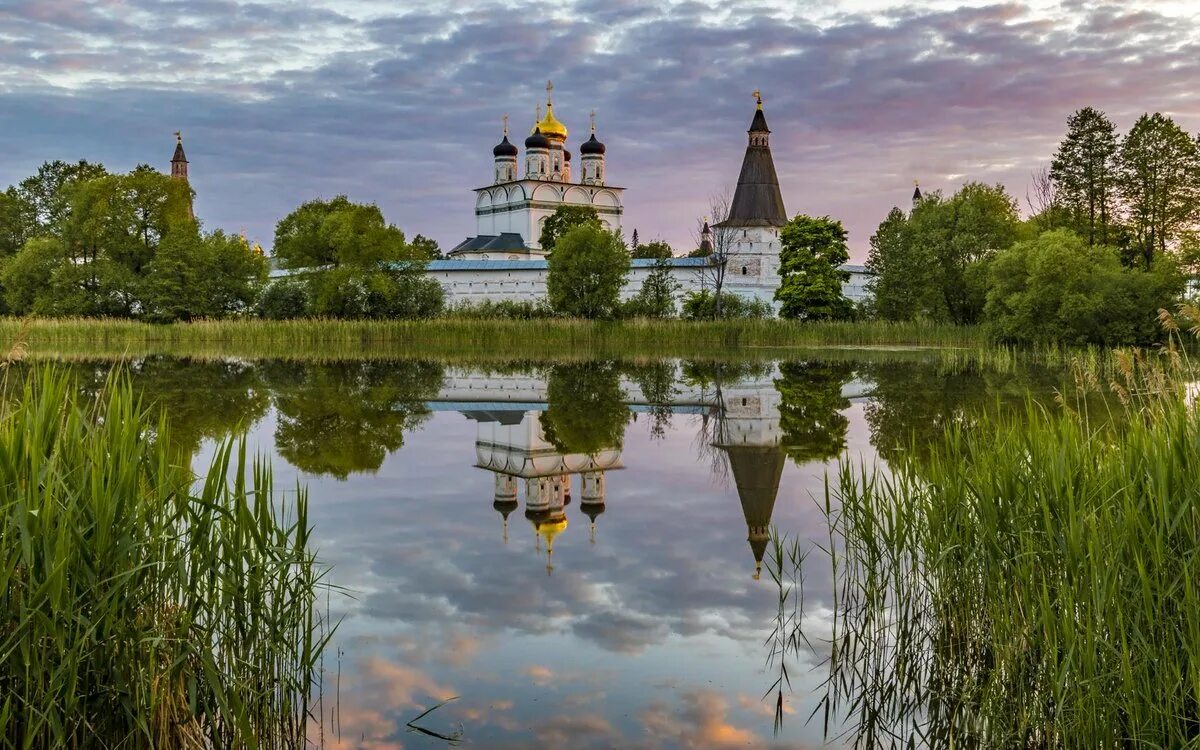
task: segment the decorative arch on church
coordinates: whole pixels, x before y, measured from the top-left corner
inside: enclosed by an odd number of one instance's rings
[[[492,200],[490,191],[480,191],[477,200],[477,208],[486,208],[492,205]]]
[[[517,202],[525,200],[527,196],[524,190],[524,187],[520,185],[513,185],[508,190],[508,198],[509,202]]]
[[[619,206],[619,201],[615,193],[608,190],[602,190],[597,193],[593,200],[593,203],[598,206],[611,207],[615,207]]]
[[[563,200],[565,203],[587,205],[592,204],[591,196],[584,190],[578,187],[572,187],[567,190]]]
[[[555,202],[560,202],[561,198],[561,194],[552,186],[543,184],[536,187],[532,195],[532,200],[536,201]]]

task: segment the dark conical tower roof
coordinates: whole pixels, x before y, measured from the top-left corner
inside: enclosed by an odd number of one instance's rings
[[[182,143],[181,134],[177,132],[176,134],[177,140],[177,144],[172,159],[172,163],[187,163],[187,161]]]
[[[760,97],[749,131],[749,140],[734,196],[728,216],[716,227],[783,226],[787,222],[786,213],[774,164],[769,145],[769,133]]]
[[[776,446],[726,445],[721,447],[727,454],[748,529],[748,539],[756,564],[756,574],[761,565],[769,539],[769,529],[783,469],[786,459],[784,452]]]

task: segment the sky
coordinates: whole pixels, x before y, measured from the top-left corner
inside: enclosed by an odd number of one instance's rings
[[[18,182],[47,160],[88,158],[122,171],[144,162],[168,170],[175,130],[183,132],[199,214],[207,227],[241,231],[270,247],[275,222],[304,200],[341,194],[376,205],[406,233],[430,236],[447,249],[474,232],[472,188],[488,185],[504,113],[522,136],[553,78],[556,115],[570,128],[569,150],[587,138],[589,111],[596,110],[598,137],[608,145],[607,179],[625,189],[625,230],[687,250],[713,196],[733,191],[754,106],[751,91],[761,89],[788,213],[834,216],[849,229],[852,260],[865,260],[869,236],[893,205],[907,205],[914,185],[951,192],[968,179],[1004,183],[1023,206],[1030,174],[1048,162],[1073,110],[1090,105],[1106,111],[1124,132],[1143,111],[1168,113],[1190,132],[1200,131],[1200,4],[1177,1],[898,2],[891,0],[670,0],[654,3],[631,0],[455,0],[183,0],[0,0],[0,186]]]

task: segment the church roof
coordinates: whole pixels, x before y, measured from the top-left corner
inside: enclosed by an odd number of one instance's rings
[[[450,254],[472,251],[527,251],[522,236],[518,233],[502,233],[498,235],[480,235],[476,237],[470,237],[449,251]]]
[[[177,139],[177,144],[171,161],[174,163],[181,162],[187,162],[181,139]]]
[[[429,261],[425,267],[427,271],[434,272],[457,271],[501,271],[524,270],[548,270],[548,263],[545,259],[516,260],[496,259],[492,260],[474,259],[452,259]],[[706,267],[711,262],[706,258],[676,257],[665,260],[665,264],[671,268],[697,268]],[[659,260],[650,258],[644,259],[631,259],[630,264],[632,269],[655,267]],[[479,238],[468,238],[468,242]],[[457,246],[451,253],[459,249]]]
[[[755,141],[754,133],[769,133],[763,112],[760,107],[755,113],[751,126],[751,143],[747,147],[732,203],[727,217],[717,227],[782,226],[788,221],[775,168],[770,149],[763,138],[759,146]]]

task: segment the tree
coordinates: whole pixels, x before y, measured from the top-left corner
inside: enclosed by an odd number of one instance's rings
[[[26,208],[26,236],[55,232],[69,213],[66,191],[71,185],[105,176],[109,173],[102,164],[94,164],[84,160],[73,163],[57,161],[42,163],[36,174],[22,181],[15,191]]]
[[[869,240],[870,249],[866,265],[874,273],[869,283],[874,314],[886,320],[907,320],[932,317],[940,299],[934,277],[933,255],[930,247],[912,241],[907,215],[900,208],[893,208]],[[931,199],[941,199],[935,195]]]
[[[798,214],[781,229],[780,273],[781,281],[774,298],[780,304],[780,317],[805,320],[835,320],[849,318],[853,312],[853,306],[843,293],[843,285],[849,278],[849,274],[840,268],[849,258],[846,231],[841,223],[827,216],[818,218]]]
[[[1071,214],[1074,228],[1092,244],[1108,244],[1116,194],[1117,167],[1116,163],[1117,141],[1115,125],[1101,112],[1090,107],[1075,111],[1068,119],[1068,130],[1051,163],[1049,174],[1063,207]]]
[[[569,230],[557,240],[554,253],[550,255],[548,262],[547,295],[551,307],[558,314],[586,318],[612,318],[618,309],[620,293],[628,274],[630,263],[629,256],[621,240],[615,233],[604,230],[592,223],[585,223]]]
[[[0,258],[6,258],[17,252],[32,235],[31,228],[26,221],[27,213],[27,208],[20,198],[15,188],[10,187],[7,191],[0,192]]]
[[[674,251],[668,243],[659,240],[644,244],[635,244],[631,254],[632,258],[639,259],[668,259],[674,257]]]
[[[160,322],[206,318],[217,318],[245,313],[253,304],[266,280],[268,271],[265,258],[242,237],[226,235],[219,231],[203,236],[195,233],[173,232],[166,237],[148,268],[141,300],[143,313],[149,319]]]
[[[543,222],[539,242],[541,249],[549,254],[555,250],[558,240],[572,228],[583,225],[592,225],[598,229],[602,227],[598,214],[595,208],[588,206],[566,206],[560,206]]]
[[[444,257],[437,242],[418,233],[411,241],[414,256],[427,260],[436,260]]]
[[[711,290],[713,305],[713,315],[717,319],[726,317],[724,307],[724,286],[728,264],[729,255],[734,246],[737,230],[724,224],[730,213],[731,202],[728,189],[723,194],[709,196],[710,208],[709,215],[714,222],[710,226],[712,249],[709,253],[704,252],[702,237],[703,225],[710,223],[708,218],[697,222],[695,237],[697,250],[688,257],[708,257],[709,263],[700,269],[701,282],[704,290]]]
[[[46,294],[55,270],[69,262],[61,239],[51,237],[36,237],[29,240],[20,252],[5,261],[0,270],[0,284],[3,288],[5,301],[8,310],[17,315],[27,315],[35,311],[38,301]]]
[[[674,317],[676,311],[675,298],[679,285],[671,275],[670,267],[665,258],[660,258],[643,281],[638,293],[624,305],[624,314],[629,317],[662,318]]]
[[[274,320],[294,319],[308,316],[310,307],[309,286],[303,280],[295,277],[284,277],[271,282],[264,288],[257,301],[255,311],[259,317]]]
[[[1137,255],[1143,268],[1151,268],[1155,254],[1165,253],[1196,220],[1200,210],[1200,152],[1195,141],[1170,118],[1156,113],[1140,117],[1122,143],[1119,155],[1119,188],[1125,204],[1133,240],[1132,252]]]
[[[373,267],[383,263],[420,263],[426,259],[422,252],[428,248],[415,248],[405,243],[404,234],[395,225],[387,224],[378,206],[353,203],[344,196],[338,196],[331,200],[315,200],[304,203],[277,223],[273,253],[284,268],[293,269],[348,266]]]
[[[1183,276],[1170,256],[1158,257],[1150,270],[1124,268],[1117,249],[1100,245],[1089,246],[1085,240],[1065,229],[1042,234],[1037,239],[1021,242],[998,254],[989,267],[989,288],[984,316],[997,339],[1016,342],[1121,345],[1153,343],[1161,337],[1156,315],[1160,309],[1173,307],[1183,291]]]

